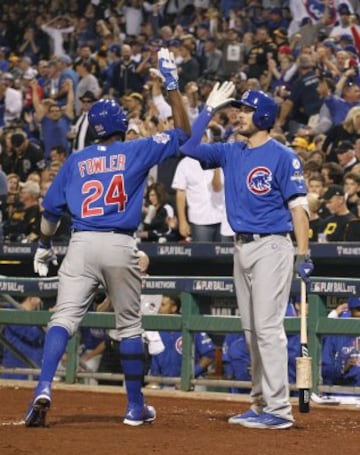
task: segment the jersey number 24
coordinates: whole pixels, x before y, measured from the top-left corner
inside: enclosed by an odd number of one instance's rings
[[[125,192],[124,179],[122,174],[114,175],[107,188],[105,188],[103,182],[99,180],[92,180],[85,182],[82,187],[82,194],[90,194],[84,200],[81,207],[81,217],[84,218],[92,216],[102,216],[104,213],[104,206],[111,205],[118,205],[118,212],[124,211],[128,197]]]

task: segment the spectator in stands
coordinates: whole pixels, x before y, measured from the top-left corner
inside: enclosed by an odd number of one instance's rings
[[[341,165],[335,162],[325,162],[321,167],[321,173],[323,176],[325,180],[325,184],[326,188],[330,185],[335,184],[340,186],[343,182],[344,171]]]
[[[29,243],[37,241],[40,234],[40,220],[41,218],[39,202],[40,194],[40,187],[38,183],[28,181],[20,184],[21,189],[19,199],[21,204],[15,207],[9,219],[4,223],[3,230],[5,238],[10,241]]]
[[[64,42],[64,35],[72,33],[74,31],[73,20],[70,16],[64,15],[60,15],[53,18],[49,21],[41,25],[41,30],[46,33],[47,33],[51,40],[51,55],[54,56],[59,57],[65,54],[65,51],[63,46]]]
[[[70,86],[67,84],[64,85],[64,81],[67,79],[71,79],[73,90],[76,91],[77,85],[79,81],[79,77],[76,71],[73,69],[71,57],[65,54],[57,58],[57,65],[59,70],[58,92],[55,98],[60,106],[66,106],[67,102],[68,91]]]
[[[0,235],[2,238],[2,223],[7,214],[7,208],[8,188],[8,183],[6,174],[3,171],[0,164]]]
[[[187,238],[191,237],[192,241],[209,242],[219,242],[221,238],[220,229],[223,216],[223,209],[224,200],[220,169],[212,170],[203,170],[198,161],[186,156],[179,163],[176,169],[173,181],[172,186],[176,191],[176,208],[179,224],[179,232],[182,237]],[[209,137],[204,137],[203,141],[209,142]],[[211,134],[208,129],[206,134]]]
[[[214,37],[210,36],[205,39],[204,44],[204,67],[202,73],[206,77],[208,77],[213,79],[216,78],[222,69],[222,63],[223,57],[222,53],[216,46],[216,42]]]
[[[15,208],[19,204],[20,184],[19,186],[20,181],[20,177],[15,173],[11,173],[7,175],[7,182],[8,190],[7,194],[6,203],[5,214],[3,211],[3,220],[10,218]]]
[[[360,162],[356,159],[355,152],[355,148],[353,143],[349,141],[341,141],[336,147],[335,151],[337,158],[337,162],[341,165],[344,170],[344,173],[351,171],[355,165]]]
[[[21,91],[16,89],[12,87],[12,85],[14,78],[9,72],[4,74],[0,75],[0,103],[3,107],[0,110],[0,128],[5,126],[9,126],[12,121],[16,119],[20,119],[22,108],[22,96]]]
[[[185,36],[181,38],[181,44],[179,50],[180,54],[182,58],[182,61],[178,67],[179,81],[179,88],[183,93],[185,90],[185,88],[188,82],[195,81],[199,78],[200,74],[200,67],[198,62],[196,58],[192,56],[193,42],[192,35],[190,35],[190,40],[187,34]]]
[[[235,28],[231,26],[225,31],[223,40],[220,44],[220,48],[223,54],[222,69],[219,75],[224,79],[228,79],[232,77],[239,72],[239,70],[244,64],[246,55],[245,48],[246,45],[242,41],[240,37],[240,31]],[[250,43],[251,48],[254,43]]]
[[[67,103],[64,110],[53,100],[48,99],[41,102],[38,97],[36,88],[37,82],[35,79],[31,81],[31,85],[33,88],[33,103],[35,111],[35,117],[41,126],[42,140],[44,147],[44,155],[46,160],[48,161],[50,157],[50,151],[53,146],[62,145],[69,152],[69,146],[67,138],[67,134],[71,127],[71,123],[74,116],[74,93],[71,80],[70,79],[64,80],[64,85],[68,85],[68,90]]]
[[[360,336],[356,337],[343,335],[327,336],[324,341],[322,352],[322,373],[323,383],[326,385],[360,386]],[[348,309],[352,318],[360,318],[360,297],[352,297],[348,299]],[[345,317],[349,317],[348,314],[345,313]]]
[[[308,124],[310,117],[319,113],[321,105],[321,101],[317,89],[319,80],[314,70],[315,65],[311,56],[304,54],[299,56],[298,60],[296,64],[298,69],[298,76],[294,83],[288,99],[281,105],[279,117],[276,125],[287,128],[292,135],[296,133],[298,129]]]
[[[345,174],[344,179],[344,190],[346,197],[346,204],[348,209],[358,218],[358,206],[360,202],[360,173],[350,172]]]
[[[181,377],[182,351],[182,336],[181,332],[176,332],[160,331],[159,333],[162,341],[166,349],[159,354],[151,356],[151,376],[174,377]],[[194,334],[195,353],[194,356],[194,377],[197,378],[206,375],[209,367],[214,360],[215,354],[215,347],[210,337],[204,332]],[[159,312],[161,314],[175,315],[180,313],[181,303],[180,297],[175,295],[163,295]]]
[[[8,346],[4,346],[2,366],[5,368],[40,368],[42,359],[43,347],[45,333],[42,327],[27,325],[17,325],[9,324],[4,327],[2,335],[6,339]],[[24,299],[20,305],[22,310],[27,311],[35,311],[40,309],[42,302],[40,298],[35,296],[29,296]],[[7,373],[2,373],[1,377],[4,379],[28,379],[28,375]]]
[[[10,139],[11,143],[11,152],[12,164],[7,168],[8,172],[16,173],[20,178],[21,181],[25,181],[30,173],[35,171],[39,172],[45,168],[44,154],[41,148],[28,139],[24,131],[19,131],[12,134]]]
[[[348,223],[356,217],[348,210],[346,204],[344,190],[342,185],[330,185],[323,198],[327,207],[331,214],[330,216],[324,220],[324,226],[323,233],[326,234],[326,240],[332,242],[339,242],[343,241]]]
[[[141,92],[144,81],[142,77],[137,72],[138,64],[133,59],[132,49],[130,45],[126,44],[123,44],[121,50],[121,57],[119,61],[114,64],[113,69],[112,80],[110,85],[109,94],[115,97],[121,97],[125,94],[133,92]]]
[[[148,186],[146,193],[146,204],[144,208],[144,217],[141,229],[137,233],[137,237],[144,241],[155,241],[159,242],[174,241],[178,239],[177,230],[177,219],[175,216],[174,208],[167,202],[167,194],[164,185],[160,182],[156,182]]]
[[[99,98],[101,93],[101,88],[98,79],[95,75],[91,73],[91,67],[92,63],[90,61],[79,59],[75,64],[75,68],[77,73],[79,77],[79,81],[74,92],[75,94],[75,111],[78,116],[81,114],[82,105],[81,104],[81,99],[85,94],[85,93],[90,91],[94,94],[96,98]]]
[[[19,47],[19,52],[21,56],[29,57],[32,64],[37,64],[39,57],[41,48],[38,35],[37,37],[35,27],[29,26],[25,30],[23,40]]]
[[[349,141],[354,143],[360,136],[360,106],[357,106],[350,109],[347,114],[343,122],[336,126],[331,127],[329,131],[327,132],[325,140],[323,144],[323,150],[326,154],[326,160],[336,162],[336,149],[339,143],[343,141]]]
[[[72,153],[77,152],[81,150],[85,147],[91,144],[95,140],[95,135],[92,129],[90,128],[88,120],[88,112],[92,106],[97,100],[95,93],[91,91],[87,91],[79,98],[81,103],[81,111],[80,115],[76,118],[72,128],[68,133],[68,137],[72,142],[72,148],[71,146]]]
[[[318,233],[323,231],[323,221],[319,215],[319,211],[321,204],[320,198],[318,193],[312,192],[307,192],[307,198],[309,210],[309,241],[314,242],[318,242]]]

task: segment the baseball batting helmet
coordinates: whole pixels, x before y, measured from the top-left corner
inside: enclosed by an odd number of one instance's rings
[[[240,100],[234,100],[231,104],[236,107],[240,107],[244,105],[254,109],[253,122],[258,128],[262,130],[266,130],[270,128],[274,125],[277,115],[278,111],[278,107],[274,100],[265,93],[261,91],[250,90],[245,92],[242,96]]]
[[[128,126],[128,122],[127,115],[116,101],[109,99],[101,99],[92,105],[89,111],[88,116],[89,123],[98,138],[105,138],[117,133],[126,133]]]

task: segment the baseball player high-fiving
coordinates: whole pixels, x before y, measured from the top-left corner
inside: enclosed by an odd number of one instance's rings
[[[154,408],[145,404],[141,389],[144,377],[144,352],[140,311],[141,277],[134,233],[141,220],[142,203],[148,172],[153,166],[178,153],[179,147],[187,138],[191,130],[178,88],[176,67],[173,56],[164,48],[158,52],[159,69],[163,75],[174,120],[175,129],[143,139],[123,142],[128,123],[127,116],[115,100],[103,99],[95,103],[89,111],[89,123],[100,141],[69,157],[54,180],[43,201],[44,211],[41,224],[41,239],[34,258],[34,269],[41,276],[47,275],[49,264],[57,260],[50,240],[57,228],[60,218],[67,208],[71,214],[73,232],[66,255],[59,270],[59,283],[56,308],[49,323],[45,344],[42,371],[30,406],[25,418],[25,425],[29,427],[44,426],[47,412],[51,403],[51,386],[58,363],[65,351],[69,337],[74,334],[92,301],[99,285],[103,286],[113,305],[116,319],[117,334],[128,399],[128,404],[123,423],[134,426],[153,421],[156,416]]]
[[[240,100],[236,101],[231,98],[234,88],[233,82],[224,82],[221,86],[215,85],[206,102],[205,108],[193,124],[191,138],[180,148],[184,154],[199,160],[204,169],[223,167],[227,216],[236,238],[234,252],[234,280],[242,324],[251,356],[252,388],[251,392],[252,406],[246,413],[231,417],[228,422],[254,428],[267,428],[282,429],[291,427],[294,421],[290,404],[287,369],[287,343],[283,323],[293,275],[293,246],[289,233],[294,230],[297,246],[295,270],[306,281],[314,268],[308,253],[308,223],[306,191],[301,162],[293,151],[271,138],[269,132],[274,124],[278,110],[276,103],[262,91],[246,91]],[[215,110],[230,103],[239,110],[239,133],[247,138],[245,142],[206,144],[200,144],[202,135]]]

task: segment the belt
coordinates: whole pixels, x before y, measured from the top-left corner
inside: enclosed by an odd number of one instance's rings
[[[115,229],[107,231],[102,231],[98,230],[94,231],[86,230],[74,229],[71,231],[75,233],[78,232],[87,232],[106,233],[110,233],[121,234],[133,237],[135,231],[131,230]]]
[[[261,238],[273,235],[279,235],[285,237],[290,233],[287,232],[280,232],[276,233],[236,233],[235,235],[236,241],[240,241],[242,243],[248,243],[258,239]]]

